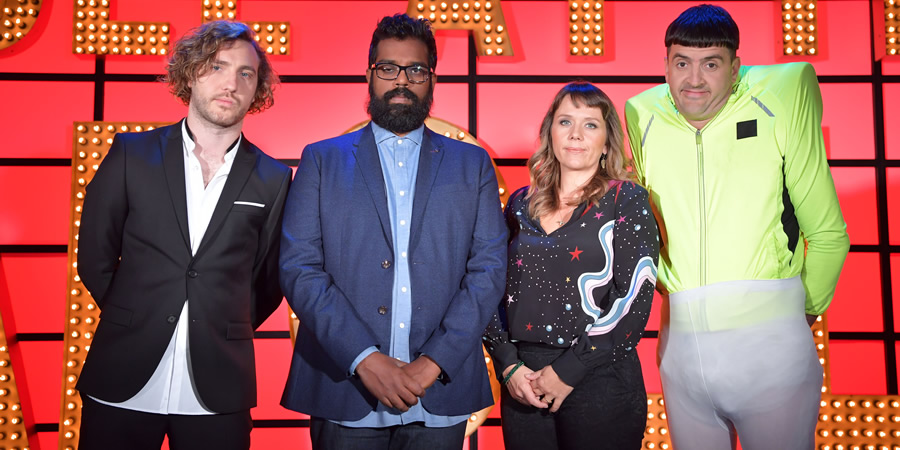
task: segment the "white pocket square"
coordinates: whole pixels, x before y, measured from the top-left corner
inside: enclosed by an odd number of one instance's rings
[[[266,207],[265,206],[265,205],[261,203],[242,201],[236,201],[235,200],[234,205],[244,205],[257,207],[262,208]]]

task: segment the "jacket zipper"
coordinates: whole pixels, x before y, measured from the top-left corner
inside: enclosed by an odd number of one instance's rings
[[[698,171],[699,194],[698,198],[699,202],[699,211],[700,215],[699,226],[700,239],[699,240],[699,286],[706,286],[706,248],[707,244],[706,239],[706,229],[705,190],[705,177],[702,138],[700,130],[696,130],[695,135],[699,172]]]

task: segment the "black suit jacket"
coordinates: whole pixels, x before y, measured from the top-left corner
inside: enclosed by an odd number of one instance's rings
[[[214,412],[225,413],[246,410],[256,405],[256,384],[253,340],[254,331],[277,307],[283,297],[278,285],[278,251],[284,202],[292,172],[243,138],[221,195],[195,256],[191,254],[187,217],[182,132],[180,123],[145,133],[117,133],[109,151],[91,183],[87,186],[79,236],[78,273],[102,312],[77,388],[82,392],[105,401],[120,402],[131,398],[145,385],[156,368],[172,336],[185,300],[189,299],[190,320],[188,340],[192,381],[203,405]],[[234,203],[238,201],[257,203],[265,207]]]

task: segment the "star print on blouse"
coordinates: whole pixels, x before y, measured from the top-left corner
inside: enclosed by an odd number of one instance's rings
[[[507,303],[510,304],[514,302],[513,296],[512,295],[508,295]]]
[[[506,212],[506,218],[511,230],[508,259],[509,268],[505,296],[486,333],[489,337],[499,336],[498,342],[515,347],[515,342],[538,343],[560,348],[569,348],[588,368],[620,359],[632,352],[641,335],[651,308],[653,293],[652,285],[643,281],[634,269],[634,261],[646,257],[654,259],[658,244],[656,228],[647,198],[646,190],[630,183],[614,182],[607,193],[596,203],[583,203],[577,207],[570,222],[562,231],[548,234],[528,214],[527,189],[519,190],[510,197]],[[622,309],[616,317],[621,318],[602,338],[588,333],[587,324],[591,323],[591,331],[598,319],[585,312],[578,284],[583,273],[602,269],[609,265],[611,279],[603,289],[595,289],[593,293],[612,303],[624,296],[634,299],[627,309]],[[614,260],[611,253],[602,251],[602,243],[598,242],[598,232],[607,224],[616,236],[608,245],[616,252]],[[515,353],[498,352],[508,358],[502,364],[516,364]],[[569,261],[563,258],[565,254],[570,255]],[[591,340],[601,339],[602,345]],[[512,294],[513,302],[506,301]],[[487,349],[496,357],[495,350]]]
[[[572,256],[572,259],[569,261],[579,260],[580,262],[580,254],[584,252],[583,251],[578,249],[577,245],[575,251],[569,252]]]

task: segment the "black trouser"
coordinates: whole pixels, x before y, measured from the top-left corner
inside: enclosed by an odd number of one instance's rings
[[[502,390],[501,410],[503,438],[507,450],[527,449],[566,450],[602,449],[617,450],[640,449],[647,420],[647,398],[643,380],[640,362],[635,352],[631,352],[625,359],[591,370],[566,398],[558,411],[552,414],[547,410],[521,404],[510,396],[506,388]],[[519,358],[531,369],[536,371],[551,363],[566,350],[538,344],[517,344]]]
[[[252,429],[252,421],[249,410],[233,414],[191,415],[157,414],[141,412],[107,405],[94,401],[86,395],[82,395],[82,420],[79,438],[79,450],[159,450],[166,435],[170,450],[214,449],[219,450],[248,450],[250,446],[250,433]]]
[[[310,424],[310,433],[313,449],[320,450],[461,450],[465,439],[466,421],[449,427],[433,428],[426,427],[422,422],[415,422],[410,424],[379,428],[362,428],[346,427],[321,418],[311,417]]]

